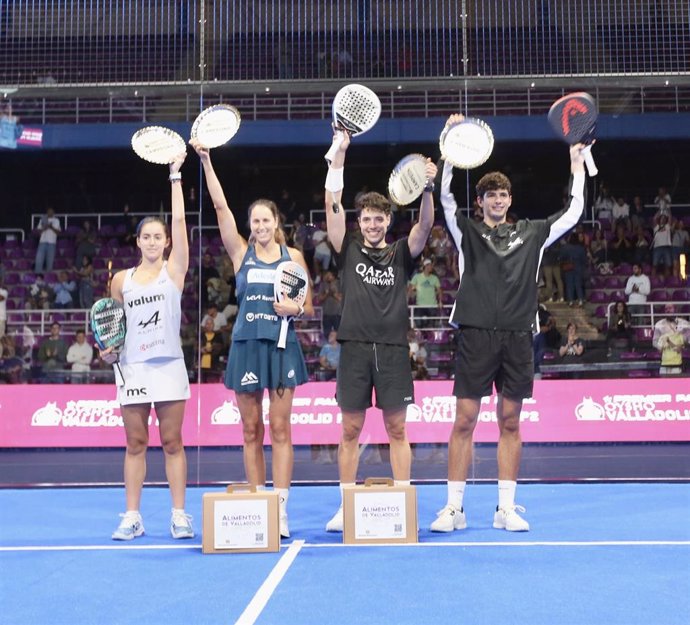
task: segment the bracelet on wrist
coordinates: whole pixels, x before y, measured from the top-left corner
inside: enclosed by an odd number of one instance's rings
[[[435,185],[433,181],[428,181],[425,186],[423,190],[428,193],[433,192],[435,188]]]
[[[169,176],[169,180],[171,183],[174,182],[181,182],[182,177],[180,172],[175,172],[177,173],[171,173]]]

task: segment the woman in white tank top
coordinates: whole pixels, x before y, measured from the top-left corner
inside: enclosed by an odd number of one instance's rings
[[[163,449],[172,502],[172,511],[170,529],[173,538],[192,538],[194,534],[189,517],[184,511],[187,474],[187,463],[181,434],[186,401],[189,396],[189,383],[180,346],[181,295],[189,263],[189,252],[180,169],[187,153],[182,153],[170,165],[171,201],[171,238],[165,223],[158,217],[146,217],[138,225],[136,243],[141,253],[141,261],[136,267],[116,273],[111,283],[111,297],[124,304],[128,330],[121,356],[121,362],[124,384],[117,389],[127,440],[124,468],[126,511],[111,538],[118,540],[130,540],[143,534],[144,528],[139,510],[146,469],[146,453],[149,441],[148,422],[153,402],[159,423],[159,433]],[[100,355],[109,363],[117,358],[106,350]],[[163,256],[169,247],[168,261]]]

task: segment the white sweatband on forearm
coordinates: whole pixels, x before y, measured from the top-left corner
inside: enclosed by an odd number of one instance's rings
[[[325,182],[325,189],[333,193],[339,193],[344,187],[344,167],[336,168],[329,167]]]

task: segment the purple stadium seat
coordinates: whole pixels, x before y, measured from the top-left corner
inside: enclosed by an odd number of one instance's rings
[[[663,289],[656,289],[652,290],[649,296],[649,300],[659,302],[668,301],[669,297],[667,291]]]
[[[604,291],[598,290],[592,290],[589,297],[589,301],[593,303],[604,303],[608,302],[610,298]]]

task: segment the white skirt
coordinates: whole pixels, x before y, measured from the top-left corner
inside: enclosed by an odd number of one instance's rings
[[[121,369],[125,384],[117,387],[117,401],[122,405],[140,404],[184,400],[190,397],[189,381],[184,359],[166,359],[152,360],[138,363],[120,364]]]

